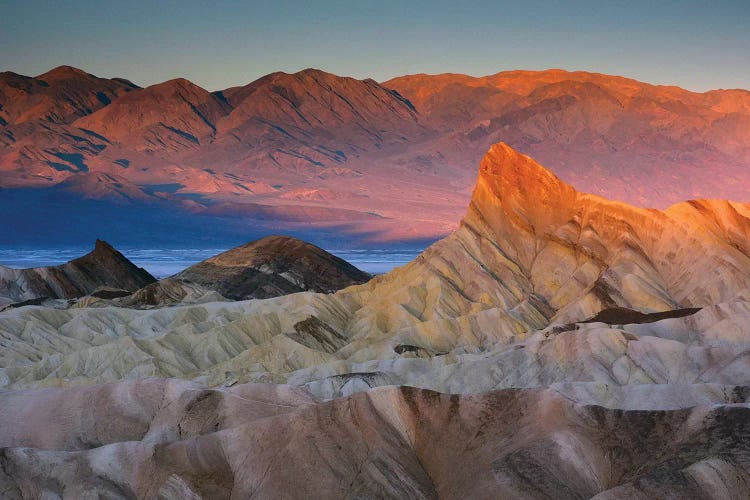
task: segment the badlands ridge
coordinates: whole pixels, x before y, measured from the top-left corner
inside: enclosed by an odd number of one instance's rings
[[[110,245],[105,242],[97,240],[93,251],[86,255],[59,266],[42,268],[16,269],[0,266],[0,306],[10,303],[22,303],[28,301],[40,301],[44,299],[70,299],[93,293],[102,287],[114,287],[132,292],[156,281],[147,271],[134,265]]]
[[[750,482],[750,205],[716,200],[686,201],[662,211],[639,208],[578,192],[529,158],[498,143],[484,157],[468,211],[458,230],[400,269],[332,294],[304,292],[263,300],[216,302],[139,310],[86,300],[62,310],[30,306],[0,312],[0,491],[4,497],[61,497],[216,498],[228,497],[591,498],[651,498],[658,497],[745,498]]]

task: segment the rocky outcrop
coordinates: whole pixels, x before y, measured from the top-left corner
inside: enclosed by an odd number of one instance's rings
[[[145,307],[161,307],[173,305],[214,302],[226,300],[220,293],[193,283],[187,283],[181,280],[172,278],[166,278],[150,284],[127,296],[115,299],[111,305],[134,308]]]
[[[750,285],[750,205],[716,200],[703,200],[680,203],[664,211],[643,209],[578,192],[532,160],[503,144],[493,146],[483,161],[468,214],[457,233],[438,245],[430,253],[440,254],[458,244],[472,242],[474,260],[488,269],[483,271],[478,264],[468,276],[483,276],[497,284],[487,288],[499,290],[506,302],[541,304],[553,311],[556,320],[582,320],[607,307],[625,307],[645,312],[654,312],[678,308],[707,306],[730,300]],[[471,287],[459,286],[465,293]],[[501,278],[492,280],[491,273]]]
[[[370,279],[370,275],[320,248],[295,238],[283,236],[269,236],[235,248],[194,265],[177,274],[174,278],[189,283],[194,283],[234,300],[274,297],[304,291],[331,293],[351,285],[364,283]]]
[[[41,268],[15,269],[0,266],[0,301],[11,302],[21,302],[40,298],[69,299],[85,296],[102,287],[107,287],[134,291],[156,280],[145,270],[136,266],[106,242],[97,240],[93,251],[87,255],[58,266]]]

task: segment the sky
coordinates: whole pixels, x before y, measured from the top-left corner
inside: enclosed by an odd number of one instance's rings
[[[487,1],[463,0],[419,2],[382,0],[376,1],[179,1],[0,0],[0,70],[35,76],[61,64],[75,66],[102,77],[123,77],[143,86],[182,76],[211,91],[245,84],[274,71],[294,72],[311,66],[337,74],[383,81],[403,74],[452,72],[481,76],[506,70],[559,68],[621,75],[656,84],[675,85],[697,91],[721,88],[750,88],[750,0],[653,0]]]

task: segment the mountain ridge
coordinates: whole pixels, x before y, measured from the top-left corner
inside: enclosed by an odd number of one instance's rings
[[[94,249],[86,255],[57,266],[23,269],[16,269],[0,266],[0,300],[9,303],[43,299],[72,299],[87,295],[102,287],[107,287],[127,290],[132,292],[157,280],[146,271],[134,265],[124,256],[105,241],[96,240]]]
[[[40,119],[55,123],[68,123],[77,117],[85,116],[102,108],[118,97],[139,88],[133,84],[124,80],[99,78],[82,70],[68,66],[60,66],[36,77],[29,77],[11,72],[0,73],[0,117],[4,121],[3,125],[24,123]]]

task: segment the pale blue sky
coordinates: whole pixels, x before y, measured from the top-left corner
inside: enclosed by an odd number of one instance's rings
[[[750,87],[750,1],[598,0],[497,2],[476,0],[415,2],[383,0],[375,2],[324,0],[317,2],[280,1],[270,2],[214,1],[144,1],[112,2],[85,0],[54,1],[0,0],[0,69],[34,76],[60,64],[72,65],[104,77],[122,76],[142,86],[182,76],[212,91],[246,83],[275,70],[291,72],[310,67],[359,78],[371,77],[380,81],[403,74],[456,72],[479,76],[512,69],[579,69],[627,76],[656,84],[673,84],[694,90]]]

